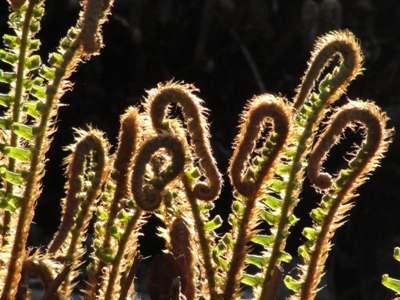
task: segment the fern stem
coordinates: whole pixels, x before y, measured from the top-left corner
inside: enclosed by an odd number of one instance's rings
[[[294,208],[293,200],[296,199],[300,190],[299,186],[304,173],[303,159],[310,150],[310,140],[315,134],[315,128],[320,122],[324,112],[324,109],[335,101],[344,93],[345,89],[351,80],[360,73],[362,58],[360,48],[353,35],[348,31],[340,31],[338,32],[331,32],[319,39],[316,44],[308,69],[297,92],[294,105],[294,109],[301,109],[295,119],[298,125],[300,120],[305,122],[303,131],[300,136],[289,176],[288,183],[285,193],[281,210],[281,216],[278,224],[276,238],[271,254],[270,261],[266,270],[260,299],[266,296],[273,269],[279,259],[279,253],[283,250],[288,232],[289,222],[288,217]],[[333,71],[333,75],[327,75],[321,82],[318,87],[320,94],[313,94],[311,98],[309,96],[313,86],[327,63],[337,54],[341,55],[342,59],[340,66]],[[303,105],[307,98],[312,103],[310,108],[307,104]]]
[[[19,122],[20,116],[21,106],[23,91],[23,83],[25,75],[25,65],[27,53],[28,43],[28,39],[30,32],[30,25],[32,20],[34,8],[38,1],[33,0],[28,2],[29,3],[26,11],[22,29],[21,40],[19,49],[18,66],[17,64],[16,76],[15,91],[12,116],[13,122]],[[6,243],[6,237],[9,231],[9,224],[11,220],[11,212],[6,210],[4,213],[4,220],[2,236],[3,238],[3,244]],[[11,133],[10,146],[17,147],[19,138],[17,134],[12,130]],[[14,173],[15,169],[16,160],[13,158],[9,158],[8,170]],[[7,184],[6,193],[13,195],[14,186],[11,182]]]
[[[18,261],[24,251],[28,235],[28,231],[33,217],[33,208],[38,196],[38,191],[40,176],[44,166],[44,156],[48,146],[47,137],[51,130],[49,130],[48,125],[52,116],[54,101],[58,99],[60,86],[65,77],[77,62],[75,54],[79,47],[79,43],[76,39],[69,50],[69,56],[65,58],[62,64],[55,73],[55,77],[51,85],[48,86],[46,92],[46,102],[44,107],[37,134],[33,145],[29,172],[26,179],[26,184],[24,192],[23,199],[19,214],[15,237],[15,241],[12,251],[3,293],[1,300],[5,300],[12,299],[9,291],[13,290],[14,286],[18,285],[21,265]],[[33,3],[37,3],[36,0],[31,0],[29,4]]]
[[[140,220],[143,213],[143,209],[137,208],[131,220],[129,221],[121,238],[117,252],[114,259],[112,263],[112,267],[109,278],[108,277],[107,287],[104,299],[115,299],[114,291],[123,258],[127,245],[130,240],[130,236],[137,226]]]
[[[310,155],[310,159],[316,155],[316,160],[313,164],[321,161],[346,127],[355,122],[363,124],[367,132],[362,146],[358,151],[357,155],[349,162],[350,168],[341,172],[339,177],[332,184],[329,173],[318,173],[315,177],[330,178],[328,180],[323,180],[323,184],[330,180],[332,186],[322,200],[326,203],[333,202],[328,208],[327,216],[323,219],[318,237],[315,242],[310,259],[307,263],[305,279],[301,289],[300,299],[305,300],[313,299],[316,293],[317,289],[330,246],[330,241],[336,229],[344,223],[343,218],[352,205],[348,202],[354,197],[354,190],[366,179],[362,176],[367,174],[377,167],[380,157],[380,152],[385,152],[388,144],[387,140],[391,131],[385,130],[386,117],[382,115],[378,108],[371,103],[367,103],[359,101],[353,101],[340,109],[336,114],[332,116],[332,120],[329,126],[320,138]],[[321,180],[313,181],[317,186]],[[325,189],[325,185],[321,187]]]
[[[199,241],[202,257],[202,261],[206,274],[210,300],[214,300],[218,299],[216,288],[215,269],[212,263],[210,244],[209,240],[207,237],[204,224],[199,207],[198,208],[197,200],[195,196],[190,183],[190,179],[184,174],[182,179],[188,200],[189,201],[193,216],[196,230],[198,235]]]
[[[263,192],[260,189],[263,183],[269,180],[273,173],[273,166],[277,157],[283,149],[290,130],[290,113],[289,106],[285,106],[285,100],[271,95],[263,95],[253,99],[248,104],[248,110],[243,114],[242,119],[241,129],[236,139],[235,151],[231,162],[230,171],[230,175],[233,185],[237,191],[247,197],[247,201],[244,204],[244,211],[241,217],[239,228],[225,285],[225,289],[223,298],[227,300],[233,298],[240,282],[241,271],[246,253],[246,246],[253,234],[253,228],[258,220],[254,218],[255,212],[256,201]],[[270,137],[265,143],[270,145],[266,154],[261,168],[257,173],[254,181],[242,180],[244,165],[254,148],[256,141],[260,134],[263,123],[265,119],[272,123],[274,127]]]
[[[25,248],[30,222],[30,220],[33,216],[32,208],[33,204],[30,198],[26,198],[21,205],[17,228],[15,235],[11,256],[8,267],[8,270],[2,295],[1,300],[12,299],[17,290],[17,286],[21,277],[20,273],[22,269],[22,262],[19,261]],[[35,7],[38,2],[37,0],[31,0],[28,5],[23,25],[19,58],[17,73],[16,92],[13,110],[13,121],[18,122],[20,117],[20,108],[22,96],[25,64],[27,49],[28,38],[30,30],[30,25]],[[4,230],[8,231],[7,227],[11,219],[10,212],[6,211],[5,214]],[[11,140],[11,146],[17,146],[18,142],[18,136],[12,131]],[[10,158],[9,165],[9,171],[15,171],[15,159]],[[13,194],[13,184],[7,184],[7,194]]]

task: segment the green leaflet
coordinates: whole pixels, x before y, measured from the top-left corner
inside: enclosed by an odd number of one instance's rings
[[[275,238],[274,236],[258,234],[251,239],[252,243],[253,242],[263,246],[268,246],[272,244],[274,242]]]
[[[261,278],[257,276],[248,274],[244,274],[242,279],[241,282],[252,287],[254,287],[259,286],[262,282],[262,278]]]
[[[41,80],[35,80],[32,85],[31,87],[30,94],[36,98],[39,99],[43,99],[43,101],[46,97],[46,88],[43,86],[42,85],[42,78],[36,78]]]
[[[115,258],[115,256],[113,253],[112,249],[108,248],[102,249],[98,248],[95,252],[95,255],[104,263],[108,264],[112,263]]]
[[[264,210],[260,212],[260,217],[270,225],[274,225],[278,223],[281,215],[280,214],[279,212],[272,212]]]
[[[0,82],[4,83],[9,84],[13,83],[16,79],[16,75],[15,72],[5,72],[2,70],[0,70]]]
[[[14,65],[18,60],[18,54],[17,54],[10,52],[7,51],[3,49],[0,49],[0,60],[10,65]]]
[[[61,54],[57,53],[52,53],[48,61],[49,64],[54,67],[60,67],[64,60],[63,56]]]
[[[4,145],[0,145],[0,151],[4,153],[7,156],[18,160],[24,162],[29,161],[31,155],[31,151],[29,149],[25,149],[21,148],[8,146]]]
[[[313,220],[314,221],[318,224],[321,224],[323,221],[325,217],[325,211],[320,207],[319,207],[312,210],[310,215]]]
[[[400,247],[396,247],[394,251],[394,258],[398,261],[400,261]]]
[[[43,64],[39,70],[39,75],[43,78],[47,80],[51,80],[53,79],[55,75],[55,71],[51,68]]]
[[[120,221],[123,224],[127,224],[132,218],[132,216],[126,212],[126,211],[122,209],[117,215],[117,217]]]
[[[39,55],[33,55],[30,57],[26,58],[25,65],[28,70],[33,71],[39,69],[39,68],[41,64],[41,60]]]
[[[123,230],[118,227],[117,225],[112,225],[114,226],[111,226],[109,230],[112,236],[118,240],[119,242],[123,234]]]
[[[187,177],[192,180],[199,179],[201,176],[201,174],[198,168],[193,168],[193,169],[187,172],[186,173]]]
[[[24,183],[25,181],[22,175],[23,174],[8,171],[5,167],[0,167],[0,176],[5,180],[13,184],[15,184],[19,185]]]
[[[13,132],[24,138],[28,140],[33,140],[34,136],[35,138],[35,133],[36,127],[31,126],[18,123],[13,123],[12,128],[13,128]]]
[[[389,277],[387,274],[384,274],[382,278],[382,284],[386,287],[398,293],[400,293],[400,280]]]
[[[2,197],[0,199],[0,208],[6,210],[6,211],[15,212],[17,207],[15,205],[13,202],[9,201],[9,199],[6,199]]]
[[[0,129],[9,130],[12,123],[11,119],[7,117],[0,117]],[[1,98],[1,94],[0,96]]]
[[[312,240],[316,240],[318,237],[319,232],[314,228],[309,227],[305,227],[303,230],[303,234],[307,239]]]
[[[20,37],[15,36],[7,34],[4,34],[3,37],[3,42],[4,46],[10,49],[15,49],[19,48],[21,41]]]
[[[14,101],[14,97],[10,96],[6,94],[0,94],[0,105],[4,106],[5,107],[10,107],[11,105]],[[0,69],[0,77],[2,71]],[[0,80],[1,82],[1,77]]]
[[[261,200],[270,207],[270,208],[275,210],[280,208],[282,204],[282,200],[277,198],[270,195],[267,195],[266,197]]]
[[[254,265],[260,268],[266,266],[269,260],[269,257],[260,255],[247,254],[245,260],[246,263]]]
[[[285,190],[287,186],[287,182],[282,181],[277,179],[273,179],[271,184],[270,187],[273,191],[278,193],[283,191]]]
[[[97,208],[96,215],[100,220],[107,220],[109,215],[108,212],[104,210],[105,209],[100,206]]]
[[[209,231],[214,230],[218,228],[222,225],[223,221],[221,217],[218,215],[216,215],[212,220],[206,223],[205,223],[204,227],[206,231]]]
[[[225,271],[227,271],[229,268],[229,266],[226,260],[219,255],[218,251],[214,250],[213,250],[212,254],[212,258],[215,263]]]
[[[284,262],[288,262],[287,263],[291,261],[292,260],[292,256],[288,253],[284,251],[281,251],[279,254],[279,259]]]
[[[290,276],[286,276],[284,280],[286,286],[290,289],[296,292],[297,292],[301,289],[302,283],[294,279]]]

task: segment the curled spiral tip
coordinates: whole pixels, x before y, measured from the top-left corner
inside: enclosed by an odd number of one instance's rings
[[[193,145],[194,154],[199,158],[199,164],[206,178],[206,182],[201,182],[196,184],[193,190],[196,197],[200,200],[210,201],[216,199],[221,191],[222,179],[212,155],[209,139],[210,135],[208,125],[206,119],[207,110],[203,107],[203,101],[192,93],[197,90],[192,85],[184,84],[180,82],[167,82],[166,84],[160,85],[155,89],[149,91],[145,107],[152,120],[154,129],[158,132],[173,132],[177,135],[180,131],[173,127],[173,123],[168,118],[168,106],[174,103],[178,104],[181,108],[187,124],[188,137],[187,138]]]
[[[310,93],[315,83],[318,79],[324,69],[335,55],[339,55],[341,59],[339,68],[330,81],[331,86],[329,89],[330,96],[327,102],[329,104],[336,100],[345,90],[350,81],[362,72],[362,66],[363,58],[360,45],[354,35],[348,30],[332,31],[321,37],[316,42],[308,68],[297,91],[294,104],[294,109],[299,109],[303,105]]]
[[[326,173],[320,173],[320,166],[333,145],[335,144],[346,127],[351,127],[355,122],[364,127],[365,133],[363,137],[364,140],[361,147],[353,154],[354,158],[348,162],[350,169],[345,173],[343,182],[348,182],[353,181],[359,185],[362,181],[363,177],[379,165],[379,161],[383,152],[386,152],[388,143],[390,142],[390,135],[392,131],[385,128],[386,124],[386,117],[375,104],[370,102],[356,101],[351,101],[339,109],[333,114],[329,123],[312,150],[308,159],[307,175],[313,184],[317,187],[323,189],[329,188],[332,184],[332,179],[330,175]]]
[[[142,210],[151,212],[157,210],[160,206],[162,201],[162,197],[160,193],[161,192],[157,190],[153,187],[147,187],[149,188],[145,188],[145,193],[143,193],[142,198],[144,200],[137,203]]]
[[[219,188],[214,188],[207,184],[203,182],[199,182],[194,186],[193,191],[194,194],[198,199],[206,201],[211,201],[215,199],[219,194]]]
[[[145,211],[154,211],[160,207],[162,200],[162,191],[166,185],[175,179],[183,171],[185,160],[185,152],[181,141],[177,138],[167,133],[158,135],[148,140],[142,144],[135,159],[132,175],[131,184],[133,195],[138,206]],[[144,178],[146,174],[146,165],[151,162],[153,155],[162,148],[166,149],[172,157],[169,165],[159,173],[157,177],[145,183]]]
[[[84,53],[88,55],[96,54],[100,50],[103,45],[101,32],[101,25],[104,21],[113,0],[106,0],[102,1],[94,0],[85,0],[83,4],[84,10],[82,20],[82,28],[80,36],[80,40],[82,47]]]
[[[323,172],[325,173],[320,173],[317,177],[313,177],[308,171],[308,176],[311,182],[317,187],[322,190],[323,190],[327,189],[331,187],[333,182],[330,174]]]
[[[229,171],[232,184],[238,192],[244,196],[249,197],[256,189],[267,177],[273,169],[273,164],[280,151],[284,148],[290,129],[291,108],[284,99],[272,95],[266,94],[254,98],[248,102],[246,109],[242,115],[240,127],[240,131],[235,140],[234,146],[235,150],[232,157]],[[258,168],[256,179],[249,179],[244,175],[247,171],[246,169],[250,159],[251,154],[254,150],[257,141],[260,137],[263,127],[269,128],[266,123],[273,125],[273,134],[272,132],[266,142],[271,144],[266,146],[268,154],[263,165]]]

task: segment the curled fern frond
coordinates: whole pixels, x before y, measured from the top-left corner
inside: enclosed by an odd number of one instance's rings
[[[291,108],[287,105],[285,107],[285,99],[268,95],[263,95],[254,98],[247,106],[246,112],[242,115],[242,122],[240,128],[240,132],[236,138],[234,148],[235,150],[231,160],[230,171],[230,175],[232,183],[236,190],[244,196],[249,197],[253,196],[265,179],[265,177],[272,168],[272,163],[278,155],[286,141],[290,127]],[[254,148],[263,126],[265,119],[271,119],[273,124],[273,133],[263,149],[258,161],[254,161],[260,167],[251,171],[245,170],[245,166],[253,165],[249,162],[250,155]]]
[[[272,177],[274,168],[278,155],[284,151],[291,126],[291,108],[284,99],[270,95],[264,95],[254,98],[248,103],[247,108],[242,116],[242,122],[240,126],[240,131],[236,139],[235,150],[232,158],[229,172],[233,186],[243,197],[238,197],[234,204],[233,213],[230,218],[230,222],[236,227],[237,232],[233,232],[233,235],[236,239],[230,259],[224,294],[224,299],[232,299],[236,293],[242,276],[241,271],[243,268],[247,250],[247,245],[255,234],[254,228],[261,220],[259,207],[256,202],[265,192],[265,184]],[[250,157],[255,147],[263,128],[272,124],[272,128],[268,138],[266,138],[259,156]],[[248,170],[245,170],[245,165],[247,165]]]
[[[139,150],[134,163],[132,179],[132,191],[137,205],[142,209],[146,211],[154,211],[159,208],[162,201],[162,192],[166,185],[180,175],[183,170],[185,162],[185,151],[180,140],[177,138],[169,134],[159,134],[153,138],[144,142]],[[150,161],[153,154],[161,148],[164,148],[171,153],[172,160],[168,167],[160,173],[157,177],[150,180],[144,180],[146,173],[146,166]]]
[[[202,101],[192,93],[197,90],[192,86],[179,83],[168,82],[164,85],[159,84],[158,88],[148,91],[148,96],[146,106],[148,113],[152,119],[153,125],[156,131],[172,131],[169,121],[165,118],[168,116],[167,106],[175,102],[180,105],[187,122],[187,129],[190,135],[190,140],[194,147],[195,155],[193,156],[198,158],[200,166],[204,171],[207,182],[199,182],[195,184],[193,191],[198,199],[207,201],[214,200],[220,193],[222,182],[221,176],[218,171],[215,161],[212,155],[209,139],[208,125],[204,116],[206,112],[202,105]]]
[[[314,47],[308,68],[302,80],[302,83],[298,89],[294,104],[294,109],[299,109],[303,105],[310,93],[316,81],[320,76],[324,68],[332,59],[336,54],[341,56],[340,66],[333,71],[333,76],[327,75],[324,80],[324,84],[319,87],[321,94],[325,90],[329,95],[324,102],[328,105],[337,99],[344,93],[347,86],[357,75],[361,73],[362,69],[361,65],[363,60],[359,44],[354,36],[351,32],[346,30],[342,31],[336,31],[330,32],[318,39]]]
[[[80,132],[81,136],[74,149],[73,154],[66,160],[69,161],[67,172],[69,179],[67,186],[67,193],[62,220],[59,229],[49,247],[47,252],[52,256],[68,264],[72,264],[71,272],[75,269],[83,252],[81,248],[81,244],[84,240],[86,231],[94,210],[94,203],[100,194],[101,188],[107,176],[108,171],[107,162],[107,155],[109,147],[103,137],[102,133],[92,129],[89,133]],[[71,279],[68,275],[63,284],[63,291],[70,292]]]
[[[309,240],[299,248],[299,253],[303,257],[305,265],[300,267],[302,274],[299,281],[289,277],[285,280],[298,291],[291,299],[309,300],[314,298],[318,290],[318,284],[322,276],[324,267],[331,245],[330,241],[336,229],[342,225],[347,212],[352,206],[350,200],[355,197],[354,191],[365,181],[368,176],[378,165],[390,142],[392,130],[386,128],[386,117],[377,106],[370,102],[353,101],[342,107],[332,116],[328,126],[321,136],[310,154],[308,172],[310,179],[318,189],[326,190],[319,207],[311,212],[314,223],[313,227],[304,229],[303,234]],[[320,172],[319,166],[329,150],[336,142],[346,127],[351,126],[355,123],[361,124],[366,131],[362,145],[356,152],[353,159],[349,161],[349,168],[341,171],[337,177],[333,179],[329,174]]]
[[[83,52],[87,55],[90,55],[98,53],[102,46],[101,24],[106,21],[106,16],[109,12],[110,7],[113,1],[114,0],[85,0],[83,3],[83,9],[82,28],[80,36],[80,40],[82,45]]]

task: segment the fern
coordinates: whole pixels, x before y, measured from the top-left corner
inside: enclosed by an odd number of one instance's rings
[[[321,196],[321,203],[311,211],[313,225],[302,230],[306,240],[298,251],[304,263],[297,266],[301,274],[296,278],[287,275],[283,281],[295,292],[290,298],[308,300],[315,298],[335,230],[344,223],[357,189],[378,166],[391,140],[392,130],[387,128],[387,117],[372,101],[350,100],[340,108],[332,108],[332,104],[342,96],[350,82],[361,72],[362,55],[355,37],[348,31],[331,32],[317,40],[310,63],[292,103],[281,96],[266,94],[255,96],[247,103],[242,114],[228,171],[233,190],[233,200],[228,218],[229,230],[221,235],[220,230],[224,220],[213,212],[214,202],[221,194],[222,178],[211,149],[207,110],[193,85],[170,81],[149,90],[141,108],[129,107],[122,116],[118,144],[113,154],[103,132],[92,128],[76,130],[76,142],[67,148],[72,153],[65,159],[67,180],[61,224],[52,241],[44,251],[26,250],[27,237],[45,168],[45,154],[50,144],[61,96],[71,85],[67,79],[81,61],[97,54],[102,46],[101,26],[106,20],[112,2],[104,0],[85,0],[76,26],[69,30],[56,52],[50,54],[48,63],[42,63],[37,53],[41,42],[35,38],[40,28],[40,20],[44,13],[43,1],[10,1],[9,23],[15,32],[4,36],[5,49],[0,50],[0,59],[11,68],[0,72],[0,81],[8,87],[8,93],[0,95],[0,102],[6,112],[0,117],[1,141],[0,188],[1,244],[1,299],[29,299],[28,274],[33,274],[42,280],[44,291],[43,299],[69,299],[80,278],[87,229],[90,222],[94,223],[94,239],[91,260],[86,269],[88,281],[80,287],[84,299],[135,299],[134,279],[141,260],[138,238],[150,215],[157,217],[164,225],[157,232],[165,241],[164,253],[154,258],[145,277],[151,299],[240,299],[244,285],[250,286],[255,299],[274,299],[284,274],[282,264],[293,259],[284,249],[292,227],[299,220],[292,212],[301,199],[300,194],[306,175]],[[322,166],[329,151],[347,127],[363,129],[363,142],[353,153],[347,167],[336,174],[323,173]],[[398,282],[385,274],[383,283],[398,292]],[[338,64],[320,80],[323,69],[339,55]],[[172,108],[176,104],[182,113],[174,114]],[[257,268],[256,273],[246,270],[249,266]]]

